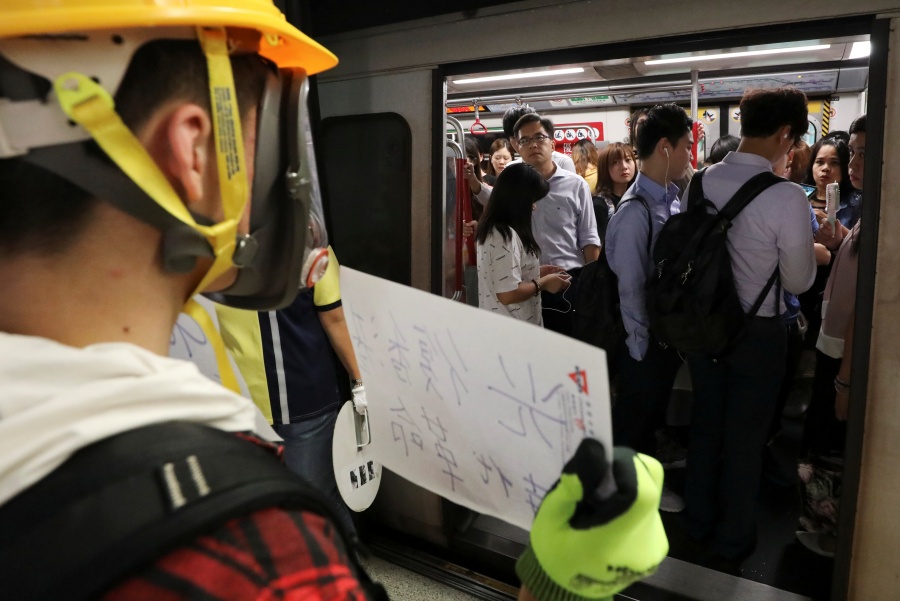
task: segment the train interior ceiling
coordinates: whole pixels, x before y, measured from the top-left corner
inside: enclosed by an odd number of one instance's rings
[[[447,71],[445,105],[447,115],[459,121],[466,136],[474,134],[485,154],[492,140],[503,135],[501,117],[508,108],[525,102],[555,122],[557,149],[569,153],[573,142],[591,136],[598,146],[627,139],[629,118],[634,109],[672,101],[688,110],[696,93],[696,120],[704,124],[705,140],[698,147],[699,163],[703,161],[706,151],[722,134],[740,135],[738,102],[745,89],[795,86],[809,97],[809,128],[805,140],[811,144],[828,131],[847,129],[854,118],[865,112],[868,81],[869,34],[862,34],[740,46],[729,46],[672,54],[661,53],[613,59],[553,64],[525,55],[498,62],[505,68],[491,69],[491,61],[481,61],[489,68],[463,71],[457,66]],[[512,565],[527,541],[527,533],[488,516],[481,516],[443,500],[433,502],[434,495],[389,474],[367,522],[375,529],[391,533],[376,545],[381,555],[443,580],[463,565],[462,588],[470,586],[484,598],[510,598],[508,586],[516,583]],[[798,510],[793,489],[765,486],[760,501],[760,550],[746,563],[743,578],[735,578],[690,564],[678,551],[676,515],[663,515],[673,543],[670,557],[654,577],[627,590],[627,599],[823,599],[829,597],[832,563],[801,548],[794,539]],[[443,292],[448,297],[452,291],[452,224],[444,223]],[[794,442],[787,442],[780,460],[791,470],[800,422],[787,425]],[[455,127],[447,125],[447,137],[456,139]],[[453,178],[452,162],[448,161],[447,178]],[[683,475],[671,475],[677,488]],[[452,215],[452,207],[444,205],[444,215]],[[405,545],[412,545],[418,552],[410,553]]]
[[[689,110],[693,86],[697,88],[698,114],[693,117],[704,125],[706,139],[699,149],[701,163],[706,149],[723,134],[740,135],[738,102],[745,89],[792,86],[803,91],[810,100],[810,127],[805,140],[811,144],[825,131],[846,130],[853,119],[865,111],[868,76],[869,35],[856,35],[666,54],[563,64],[454,75],[447,78],[447,112],[460,120],[467,132],[471,131],[487,145],[502,133],[501,118],[506,109],[522,101],[551,118],[561,131],[556,134],[559,150],[570,151],[571,143],[589,135],[590,130],[571,126],[590,125],[598,146],[627,139],[629,114],[636,108],[673,101]]]

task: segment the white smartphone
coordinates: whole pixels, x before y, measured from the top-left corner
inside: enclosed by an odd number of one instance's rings
[[[839,184],[835,182],[826,186],[826,210],[827,220],[831,226],[834,226],[836,219],[836,215],[839,205],[840,193],[839,188]]]

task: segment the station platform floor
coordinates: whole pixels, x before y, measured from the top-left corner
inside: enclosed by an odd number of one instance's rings
[[[420,574],[416,573],[378,557],[371,556],[362,560],[363,566],[373,580],[382,584],[388,592],[389,598],[393,601],[475,601],[481,598],[463,592]]]

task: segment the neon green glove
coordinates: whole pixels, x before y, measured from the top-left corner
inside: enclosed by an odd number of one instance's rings
[[[663,468],[657,460],[623,447],[615,447],[612,468],[615,487],[608,480],[609,467],[602,443],[594,439],[583,439],[573,457],[564,468],[560,479],[543,500],[532,526],[529,545],[516,564],[516,571],[524,586],[540,601],[575,601],[607,599],[636,581],[653,573],[668,553],[668,543],[658,510],[663,482]]]

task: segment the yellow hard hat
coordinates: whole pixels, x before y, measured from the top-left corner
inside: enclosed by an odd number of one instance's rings
[[[3,0],[0,9],[0,39],[39,34],[59,34],[89,30],[113,30],[119,28],[147,28],[180,26],[233,27],[257,30],[263,35],[258,53],[281,67],[298,67],[312,75],[333,67],[337,64],[337,59],[332,53],[288,23],[283,15],[270,0]]]

